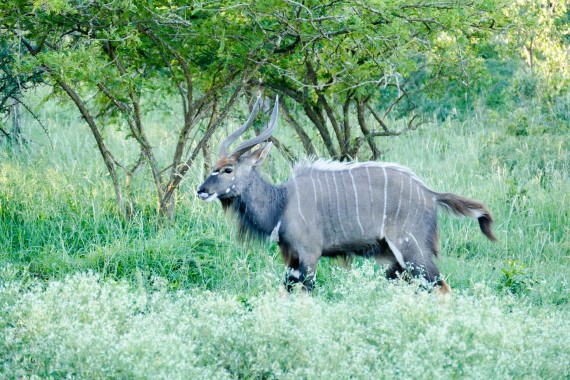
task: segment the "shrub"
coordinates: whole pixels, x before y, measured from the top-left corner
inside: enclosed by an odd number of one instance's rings
[[[95,274],[81,274],[47,284],[27,287],[18,282],[4,280],[0,287],[0,299],[5,305],[1,312],[0,339],[1,375],[7,378],[30,377],[113,378],[451,378],[564,378],[570,371],[570,329],[563,313],[553,309],[530,313],[527,305],[509,297],[498,298],[489,288],[477,285],[471,294],[456,292],[451,303],[440,302],[434,294],[422,290],[417,286],[386,281],[370,262],[351,270],[334,270],[332,274],[338,284],[333,298],[300,294],[280,298],[278,291],[270,289],[244,302],[233,295],[203,291],[167,292],[164,280],[155,281],[153,289],[133,288],[122,282],[102,282]]]

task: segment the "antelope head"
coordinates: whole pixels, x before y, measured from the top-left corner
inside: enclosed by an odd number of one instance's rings
[[[219,158],[212,171],[198,190],[197,194],[200,199],[209,202],[219,199],[221,200],[228,199],[239,196],[244,187],[248,186],[248,179],[253,168],[260,165],[264,161],[273,143],[265,141],[270,139],[276,124],[278,112],[278,97],[276,98],[270,121],[267,129],[257,136],[241,143],[233,152],[229,153],[229,148],[232,143],[239,138],[252,123],[258,110],[261,99],[260,95],[254,106],[251,114],[245,124],[235,131],[222,142],[219,148]]]

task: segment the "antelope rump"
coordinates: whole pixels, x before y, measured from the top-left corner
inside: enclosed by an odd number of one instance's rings
[[[322,256],[350,258],[355,255],[371,257],[386,268],[386,276],[391,279],[403,274],[422,278],[437,286],[445,293],[451,292],[449,285],[442,279],[433,259],[437,254],[439,245],[436,210],[440,206],[459,216],[467,216],[478,220],[481,231],[492,241],[496,240],[491,229],[492,216],[484,204],[450,193],[439,193],[431,190],[410,170],[397,164],[376,162],[348,163],[320,160],[297,164],[293,170],[290,180],[284,184],[274,185],[266,181],[258,170],[272,146],[270,139],[276,125],[278,112],[278,97],[275,102],[268,128],[257,136],[242,143],[230,153],[227,149],[251,124],[259,107],[259,97],[248,120],[222,143],[219,150],[219,159],[212,172],[198,190],[198,197],[205,201],[220,200],[225,211],[229,211],[237,217],[239,226],[238,233],[241,238],[272,238],[278,242],[286,266],[285,285],[289,291],[298,282],[307,290],[312,289],[318,261]]]

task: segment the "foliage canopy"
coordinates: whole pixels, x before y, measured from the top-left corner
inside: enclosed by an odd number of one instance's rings
[[[159,212],[170,215],[174,212],[175,194],[181,180],[201,152],[209,161],[209,140],[243,93],[248,101],[260,90],[267,95],[280,94],[283,118],[295,132],[308,155],[325,149],[329,156],[343,161],[359,157],[377,159],[383,154],[376,142],[376,137],[398,135],[427,121],[425,99],[458,96],[477,90],[488,67],[487,52],[524,52],[528,65],[555,73],[554,67],[565,66],[554,78],[568,77],[565,45],[568,28],[566,3],[562,0],[546,2],[491,0],[425,2],[412,0],[382,1],[290,1],[167,1],[18,0],[0,3],[2,39],[16,56],[11,62],[10,74],[27,82],[40,78],[73,102],[89,126],[113,182],[120,209],[127,216],[132,213],[131,178],[146,166],[152,174]],[[157,158],[145,115],[156,109],[178,114],[179,123],[160,127],[171,136],[172,153],[168,161]],[[105,126],[115,124],[138,148],[139,156],[122,158],[105,143]],[[287,152],[287,148],[275,140],[276,145]]]

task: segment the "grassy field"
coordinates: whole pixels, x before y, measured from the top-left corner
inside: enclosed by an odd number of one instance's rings
[[[410,167],[436,191],[449,191],[483,201],[493,212],[498,243],[492,244],[480,233],[476,222],[440,214],[441,253],[438,265],[455,292],[452,302],[443,302],[416,286],[383,280],[381,267],[359,259],[349,271],[328,260],[321,261],[314,295],[278,296],[284,269],[275,244],[243,245],[236,240],[233,226],[226,221],[219,204],[200,203],[193,193],[205,175],[199,162],[183,181],[175,221],[158,223],[151,190],[142,178],[137,181],[137,215],[127,223],[119,218],[110,181],[85,125],[73,112],[47,104],[40,115],[49,129],[49,138],[29,119],[25,125],[30,144],[18,152],[3,144],[0,151],[0,378],[517,378],[566,379],[570,374],[570,137],[567,129],[553,132],[542,127],[531,115],[480,111],[465,120],[426,125],[419,131],[380,141],[386,160]],[[263,168],[276,181],[286,180],[291,169],[276,150]],[[122,137],[109,128],[107,138],[114,147],[122,147],[125,155],[134,154]],[[169,134],[156,134],[156,144],[164,144],[163,154],[167,156]],[[275,135],[288,142],[292,138],[282,122]],[[164,116],[148,115],[148,122],[165,126]]]

